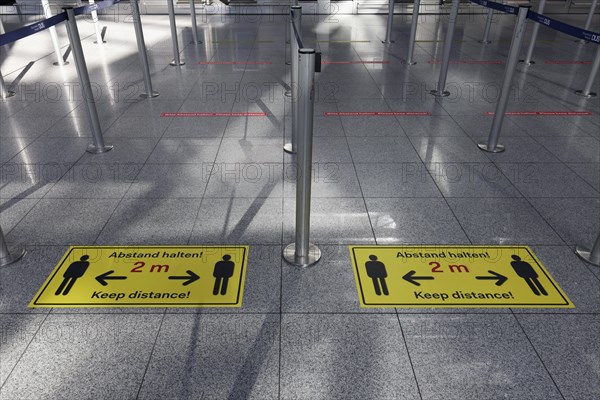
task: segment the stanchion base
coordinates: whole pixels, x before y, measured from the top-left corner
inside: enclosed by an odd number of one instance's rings
[[[148,95],[147,93],[143,93],[139,95],[139,97],[144,98],[152,98],[157,97],[159,96],[159,92],[154,91],[150,94],[152,95]]]
[[[496,147],[490,150],[488,147],[489,146],[485,143],[481,143],[477,146],[483,151],[484,151],[492,153],[500,153],[504,151],[505,149],[506,148],[502,145],[496,145]]]
[[[320,260],[321,256],[321,252],[319,248],[312,244],[309,244],[308,256],[303,258],[296,257],[295,247],[295,243],[292,243],[285,247],[282,254],[283,258],[287,263],[295,266],[304,268],[309,267],[315,264]]]
[[[7,257],[1,258],[0,259],[0,267],[8,266],[9,265],[14,263],[18,261],[26,254],[26,250],[23,248],[19,246],[16,247],[11,250],[13,251],[9,253]]]
[[[102,147],[98,147],[93,144],[89,144],[86,150],[89,153],[95,154],[99,154],[107,152],[113,149],[114,145],[105,145]]]
[[[578,256],[585,261],[597,267],[600,267],[600,257],[593,258],[590,250],[586,248],[579,246],[577,246],[575,251]]]
[[[380,41],[384,44],[396,43],[394,42],[396,41],[392,40],[388,41],[384,40]]]
[[[291,97],[292,93],[291,90],[286,90],[284,93],[285,96],[287,97]]]
[[[203,44],[203,42],[199,40],[197,41],[193,40],[189,43],[192,44]]]
[[[583,90],[578,90],[574,92],[577,95],[586,98],[590,98],[598,96],[596,95],[598,94],[594,92],[584,93]]]
[[[535,64],[535,61],[531,60],[528,62],[525,61],[527,60],[522,59],[518,61],[520,62],[518,63],[528,66]]]
[[[98,44],[98,41],[95,41],[92,43],[97,44]],[[104,39],[101,43],[107,43]]]
[[[296,152],[293,148],[292,143],[286,143],[283,148],[286,153],[291,154],[296,154]]]
[[[431,89],[430,94],[436,97],[447,97],[451,94],[450,93],[449,91],[444,91],[440,92],[436,90],[432,90]]]
[[[4,93],[0,94],[0,98],[5,99],[11,97],[13,97],[15,94],[15,92],[8,90]]]
[[[405,65],[409,65],[409,66],[417,64],[417,62],[416,61],[412,61],[410,62],[406,60],[402,60],[404,61],[401,61],[401,64]]]
[[[185,65],[185,61],[181,61],[178,63],[174,60],[170,62],[169,65],[174,66],[181,66]]]
[[[68,63],[70,62],[66,61],[62,63],[56,62],[53,63],[54,66],[62,66],[70,64]]]
[[[287,61],[286,60],[285,65],[291,65],[291,61]]]
[[[479,40],[478,42],[482,44],[491,44],[492,42],[493,41],[485,40]]]

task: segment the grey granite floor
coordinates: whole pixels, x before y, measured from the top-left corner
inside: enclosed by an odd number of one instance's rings
[[[436,15],[421,16],[415,50],[416,66],[403,66],[409,27],[408,16],[395,16],[396,44],[384,46],[385,15],[304,16],[304,42],[317,47],[327,61],[351,61],[355,64],[325,64],[316,81],[312,222],[312,239],[323,249],[323,259],[311,269],[300,270],[281,262],[281,249],[294,239],[295,159],[281,150],[290,133],[290,101],[284,94],[288,80],[283,16],[203,16],[199,26],[203,45],[192,45],[189,16],[177,16],[184,67],[169,67],[172,57],[167,16],[143,16],[153,82],[159,98],[139,99],[143,87],[131,22],[112,13],[100,19],[108,27],[105,45],[93,44],[93,24],[78,23],[106,139],[116,149],[100,156],[84,153],[91,137],[80,93],[66,90],[78,82],[73,62],[62,68],[53,67],[49,35],[43,32],[1,49],[2,73],[10,86],[31,60],[34,64],[13,88],[17,95],[0,103],[0,223],[10,245],[25,244],[29,253],[20,263],[0,269],[0,399],[13,399],[374,399],[514,400],[555,399],[591,400],[600,398],[600,270],[574,256],[574,244],[591,244],[600,230],[600,112],[598,99],[581,99],[572,92],[583,87],[591,65],[555,61],[592,61],[596,47],[576,44],[571,38],[542,27],[532,67],[518,67],[508,111],[588,111],[588,116],[510,116],[505,119],[501,140],[508,150],[500,154],[482,153],[475,144],[486,138],[505,64],[451,64],[448,83],[453,95],[436,100],[427,93],[435,87],[447,18]],[[529,244],[577,308],[571,309],[360,309],[348,251],[349,244]],[[26,306],[70,244],[250,244],[243,306],[238,309],[30,309]],[[497,14],[489,46],[479,44],[486,14],[460,15],[452,59],[506,61],[515,18]],[[265,112],[268,116],[160,117],[165,112]],[[429,111],[427,116],[325,116],[326,112]],[[557,19],[581,26],[585,15],[554,15]],[[17,17],[2,18],[7,31],[21,26]],[[66,31],[58,28],[61,43],[66,45]]]

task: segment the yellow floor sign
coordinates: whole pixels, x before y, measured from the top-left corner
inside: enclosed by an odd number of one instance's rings
[[[33,307],[241,307],[249,246],[131,246],[119,247],[97,246],[72,246],[65,254],[29,305]]]
[[[361,307],[463,307],[478,308],[501,307],[569,308],[574,306],[530,249],[524,246],[350,246],[350,253]]]

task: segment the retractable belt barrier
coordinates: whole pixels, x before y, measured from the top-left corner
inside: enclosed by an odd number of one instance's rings
[[[600,44],[600,33],[595,32],[573,26],[538,13],[529,10],[527,14],[527,18],[533,21],[576,38],[591,42]],[[470,0],[470,2],[489,8],[511,14],[518,15],[518,7],[508,6],[497,2],[486,0]]]
[[[6,45],[31,35],[40,32],[67,20],[67,15],[65,11],[61,13],[46,19],[1,35],[0,36],[0,46]],[[74,9],[75,15],[79,15],[86,14],[113,6],[113,5],[118,3],[122,0],[107,0],[90,5],[87,5]]]

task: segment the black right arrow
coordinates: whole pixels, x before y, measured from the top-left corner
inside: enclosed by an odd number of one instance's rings
[[[104,273],[100,275],[95,278],[101,285],[106,286],[108,285],[108,281],[107,283],[106,280],[124,280],[128,278],[124,276],[109,276],[116,271],[112,270]]]
[[[494,276],[477,276],[476,279],[481,280],[496,280],[495,285],[500,286],[507,281],[508,278],[502,275],[491,270],[488,270],[489,273],[493,275]]]
[[[169,276],[168,279],[173,280],[185,280],[187,281],[183,282],[183,286],[186,286],[194,282],[199,279],[200,279],[200,277],[192,271],[190,270],[185,271],[190,275],[186,276]]]
[[[412,270],[403,276],[403,279],[417,286],[418,286],[422,285],[416,280],[434,280],[434,277],[430,276],[415,276],[413,275],[417,272],[413,270]]]

